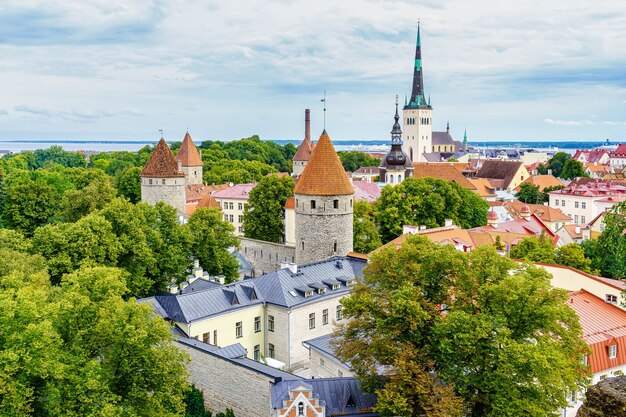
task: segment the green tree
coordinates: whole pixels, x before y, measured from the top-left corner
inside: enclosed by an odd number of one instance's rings
[[[284,207],[288,198],[294,196],[293,192],[295,185],[294,180],[288,176],[269,175],[261,179],[255,187],[250,192],[248,202],[245,208],[243,218],[244,230],[245,236],[250,238],[278,243],[283,241],[285,228],[284,222],[285,214]]]
[[[557,185],[555,186],[549,186],[544,188],[542,192],[543,196],[542,203],[545,203],[549,202],[549,193],[552,191],[563,189],[565,187],[562,185]]]
[[[212,413],[205,408],[203,392],[197,388],[193,384],[185,393],[185,397],[184,399],[186,408],[185,413],[185,417],[212,417]]]
[[[130,200],[133,204],[141,201],[141,181],[140,174],[143,168],[137,167],[133,167],[122,170],[116,178],[116,186],[118,195],[123,196]]]
[[[58,164],[64,167],[86,167],[87,164],[85,156],[81,153],[65,151],[59,145],[54,145],[46,149],[39,149],[34,152],[35,165],[39,168],[44,167],[50,164]]]
[[[579,177],[588,177],[584,170],[582,163],[576,160],[572,159],[568,159],[565,163],[562,170],[560,177],[564,179],[568,179],[570,180]]]
[[[239,247],[239,239],[233,234],[234,228],[231,223],[222,220],[222,212],[216,209],[208,208],[199,208],[193,214],[186,225],[192,237],[191,251],[193,256],[197,257],[205,270],[212,275],[224,275],[227,283],[235,281],[238,276],[239,265],[237,260],[228,249]]]
[[[518,200],[526,203],[537,204],[542,204],[544,200],[544,194],[540,191],[538,185],[534,185],[530,183],[522,183],[518,192],[516,196]]]
[[[374,219],[374,207],[372,203],[362,200],[354,204],[353,219],[353,247],[355,252],[366,254],[383,245]]]
[[[387,242],[401,234],[403,225],[424,225],[428,227],[444,226],[446,219],[452,219],[455,223],[464,228],[476,227],[485,224],[489,205],[476,194],[461,187],[457,184],[434,178],[409,178],[398,185],[384,187],[375,205],[375,214],[383,242]]]
[[[343,362],[349,363],[366,388],[374,389],[378,395],[376,410],[384,416],[433,416],[516,417],[522,415],[549,417],[558,409],[567,406],[569,393],[585,385],[587,369],[581,362],[580,357],[588,351],[577,316],[568,305],[567,291],[551,287],[549,274],[543,269],[527,264],[522,265],[499,255],[492,247],[484,246],[468,253],[458,251],[449,245],[438,245],[421,236],[410,236],[400,249],[388,248],[374,255],[364,271],[364,278],[342,302],[348,322],[341,325],[334,339],[335,352]]]
[[[102,208],[112,201],[115,197],[116,193],[115,189],[111,185],[108,177],[105,181],[95,180],[85,187],[79,190],[68,190],[64,193],[61,204],[63,211],[63,220],[70,222],[74,222],[92,212]]]
[[[626,236],[623,232],[626,228],[626,202],[622,202],[613,206],[610,212],[606,213],[604,218],[605,228],[596,241],[589,241],[585,242],[584,248],[586,255],[592,259],[592,268],[599,270],[601,275],[605,277],[616,278],[620,279],[626,277]]]
[[[538,237],[533,236],[524,239],[512,248],[510,254],[511,258],[516,259],[524,260],[532,262],[536,262],[555,263],[555,251],[551,239],[544,234]]]
[[[547,170],[551,170],[553,175],[556,177],[561,177],[561,173],[567,160],[571,159],[571,155],[566,152],[557,152],[549,161],[546,170],[547,174]]]
[[[3,224],[7,227],[17,230],[23,233],[27,236],[31,236],[37,227],[41,226],[49,222],[58,212],[60,204],[60,195],[43,178],[32,179],[26,174],[5,183],[5,192],[3,197],[2,218]]]
[[[352,172],[356,171],[359,167],[378,167],[381,163],[380,159],[371,157],[367,154],[363,152],[355,151],[339,151],[338,154],[344,168],[347,172]]]
[[[185,364],[189,358],[175,346],[166,322],[152,313],[150,306],[124,301],[122,297],[127,291],[124,281],[124,272],[115,268],[84,268],[65,277],[60,288],[51,287],[44,271],[26,274],[21,270],[15,270],[0,279],[0,305],[12,307],[0,309],[0,326],[3,330],[3,336],[0,340],[0,415],[41,416],[103,416],[171,417],[184,415],[183,393],[187,386]]]
[[[591,269],[592,260],[586,257],[583,247],[576,243],[571,243],[560,247],[555,250],[554,258],[556,263],[562,265],[569,266],[584,272],[595,274],[598,272]]]

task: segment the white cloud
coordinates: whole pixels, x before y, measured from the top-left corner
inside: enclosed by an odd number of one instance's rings
[[[545,120],[544,118],[544,123],[555,125],[566,126],[586,126],[595,125],[595,122],[588,120],[560,120],[556,119],[546,118]]]

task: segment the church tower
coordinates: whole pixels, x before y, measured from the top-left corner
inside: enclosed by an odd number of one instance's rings
[[[296,153],[293,158],[293,169],[292,176],[297,179],[303,172],[306,165],[311,157],[315,145],[311,142],[310,135],[310,110],[305,108],[305,135],[304,139],[298,148]]]
[[[183,215],[185,210],[186,200],[186,194],[185,190],[186,184],[185,175],[179,165],[179,163],[169,147],[163,138],[161,138],[143,169],[140,175],[141,179],[141,197],[142,201],[154,206],[160,201],[167,203],[174,207],[177,211],[178,215]]]
[[[202,184],[203,172],[203,165],[201,157],[189,133],[187,131],[180,148],[176,156],[176,160],[181,164],[182,170],[185,176],[187,186],[190,185]]]
[[[311,262],[337,255],[344,256],[353,250],[353,204],[354,190],[328,135],[324,130],[315,147],[311,157],[297,183],[294,191],[295,203],[295,230],[296,264]]]
[[[396,95],[396,110],[394,118],[395,122],[391,132],[391,149],[383,159],[379,168],[380,172],[380,181],[389,184],[399,184],[406,178],[412,177],[413,171],[413,167],[411,159],[402,149],[402,131],[399,123],[398,104],[398,99]]]
[[[403,111],[404,135],[403,150],[413,162],[426,162],[424,154],[432,152],[432,107],[430,104],[430,99],[426,100],[424,89],[421,53],[420,28],[418,23],[417,37],[412,90],[410,102],[406,102]]]

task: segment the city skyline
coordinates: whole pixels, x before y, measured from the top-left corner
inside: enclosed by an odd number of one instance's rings
[[[454,139],[460,140],[466,127],[471,141],[524,140],[624,140],[626,127],[626,78],[623,40],[626,34],[626,12],[618,1],[604,1],[600,10],[590,10],[587,2],[527,2],[522,5],[483,1],[468,5],[459,1],[424,1],[418,6],[409,1],[284,2],[248,1],[235,4],[146,0],[129,3],[96,1],[85,4],[7,2],[0,14],[0,75],[4,92],[0,98],[0,140],[23,139],[98,139],[143,140],[158,137],[158,129],[165,130],[168,141],[181,140],[187,127],[196,140],[230,140],[257,134],[263,139],[300,139],[304,132],[303,110],[311,107],[313,138],[322,131],[322,95],[325,90],[328,98],[327,129],[333,140],[387,140],[393,121],[395,95],[410,94],[417,21],[421,21],[425,90],[433,102],[433,130],[444,130],[449,120]]]

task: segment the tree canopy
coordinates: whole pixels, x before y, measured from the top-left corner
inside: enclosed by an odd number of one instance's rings
[[[383,245],[382,243],[374,217],[374,207],[372,203],[362,200],[354,204],[353,219],[353,247],[355,252],[366,254]]]
[[[537,237],[530,237],[523,240],[513,247],[510,254],[512,258],[534,262],[542,262],[569,266],[587,273],[598,273],[597,270],[592,269],[592,260],[585,256],[585,252],[582,245],[575,243],[571,243],[554,248],[551,239],[544,235]]]
[[[550,169],[552,173],[555,177],[560,177],[565,164],[567,160],[571,159],[571,155],[566,152],[556,152],[553,157],[549,160],[547,165],[543,165],[539,167],[540,174],[547,174]]]
[[[250,192],[248,202],[245,208],[243,217],[244,231],[245,236],[250,238],[278,243],[284,240],[285,224],[284,226],[285,212],[284,207],[288,198],[293,196],[295,184],[294,180],[288,176],[269,175],[261,179],[258,183]]]
[[[444,180],[431,178],[408,178],[399,185],[384,187],[375,205],[375,215],[383,242],[387,242],[400,235],[404,224],[432,227],[443,226],[446,219],[452,219],[455,223],[464,228],[470,228],[485,225],[489,204],[481,198],[477,194],[458,185]]]
[[[605,229],[595,241],[588,241],[584,243],[585,254],[592,259],[592,267],[600,271],[601,276],[612,278],[626,278],[626,236],[623,231],[626,230],[626,202],[622,202],[613,206],[611,210],[605,214],[604,219]]]
[[[520,189],[516,195],[517,199],[526,203],[537,204],[542,204],[544,201],[544,194],[540,191],[538,185],[534,185],[530,183],[523,183],[520,185]]]
[[[588,177],[587,173],[584,170],[582,163],[576,160],[572,159],[568,159],[564,165],[560,176],[561,178],[570,180],[579,177]]]
[[[528,263],[520,265],[485,246],[468,253],[458,251],[449,245],[438,245],[421,236],[411,236],[399,250],[388,248],[374,255],[364,271],[364,278],[342,302],[348,322],[341,325],[334,339],[335,352],[343,362],[349,363],[366,388],[375,390],[378,395],[377,411],[383,416],[432,416],[516,417],[522,415],[551,417],[556,409],[567,406],[569,393],[585,386],[587,368],[581,362],[582,355],[588,351],[577,316],[567,303],[567,291],[550,287],[549,273]]]
[[[359,167],[376,167],[380,166],[381,160],[370,156],[366,153],[357,151],[339,151],[338,155],[346,172],[352,172],[356,171]]]

